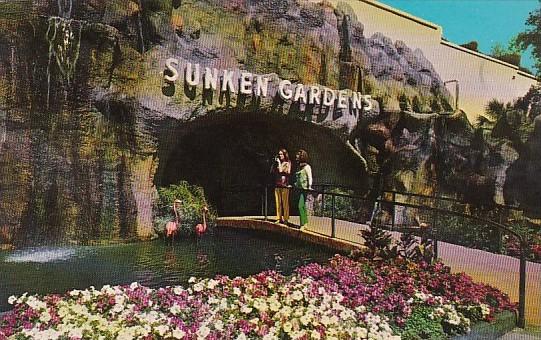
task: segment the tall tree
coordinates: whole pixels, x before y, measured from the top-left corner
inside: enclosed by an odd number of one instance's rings
[[[535,63],[536,73],[538,77],[541,77],[541,1],[540,3],[540,8],[537,9],[530,13],[526,21],[526,25],[527,27],[526,31],[519,33],[514,40],[514,45],[522,51],[524,51],[531,47],[532,49],[532,53],[535,58]]]

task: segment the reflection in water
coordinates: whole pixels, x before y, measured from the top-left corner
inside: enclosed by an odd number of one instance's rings
[[[171,268],[176,264],[176,260],[177,260],[174,252],[174,248],[173,247],[166,249],[164,256],[164,265],[165,263],[166,267]]]
[[[197,256],[197,260],[199,264],[199,265],[203,265],[203,266],[208,264],[209,262],[208,255],[203,253],[198,253]]]

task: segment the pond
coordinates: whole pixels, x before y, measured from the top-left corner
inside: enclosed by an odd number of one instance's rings
[[[251,275],[266,270],[272,269],[287,275],[297,267],[312,262],[323,263],[336,253],[332,250],[319,246],[273,234],[250,231],[217,229],[198,240],[194,238],[181,239],[171,246],[160,240],[143,243],[95,246],[37,247],[7,252],[0,252],[0,312],[11,308],[7,302],[9,295],[20,295],[25,292],[42,294],[55,293],[63,293],[69,290],[86,288],[92,285],[98,288],[107,284],[114,285],[129,284],[135,281],[152,288],[170,285],[185,285],[191,276],[202,277],[213,277],[219,273],[230,277]]]

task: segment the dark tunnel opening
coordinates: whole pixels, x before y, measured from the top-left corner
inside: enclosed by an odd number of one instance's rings
[[[330,184],[355,188],[357,193],[364,193],[367,187],[367,175],[362,159],[340,138],[328,128],[299,120],[277,115],[257,113],[231,113],[229,114],[211,114],[171,129],[169,135],[161,142],[159,155],[160,161],[155,181],[156,187],[164,187],[184,181],[203,187],[211,204],[216,207],[220,215],[260,215],[262,210],[263,185],[272,183],[272,176],[270,172],[271,163],[279,148],[287,148],[295,170],[294,154],[300,149],[305,149],[309,153],[315,184]],[[269,192],[269,213],[273,211],[272,193]]]

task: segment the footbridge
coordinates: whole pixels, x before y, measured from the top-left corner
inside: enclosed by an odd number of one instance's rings
[[[453,198],[434,197],[396,192],[384,192],[376,200],[354,194],[354,189],[340,188],[327,185],[319,185],[316,190],[308,190],[309,222],[305,227],[299,228],[299,216],[292,216],[287,224],[277,223],[274,214],[271,187],[231,189],[230,194],[234,192],[238,195],[260,195],[261,201],[259,214],[244,215],[231,211],[228,217],[219,217],[218,226],[222,228],[248,229],[271,232],[325,246],[344,253],[365,247],[361,231],[369,229],[371,223],[377,224],[388,231],[396,242],[406,232],[430,239],[433,245],[435,256],[457,273],[464,272],[478,281],[497,287],[519,303],[518,325],[523,327],[526,323],[541,326],[541,316],[539,308],[541,302],[541,264],[527,261],[527,244],[523,236],[505,225],[507,220],[503,215],[498,218],[499,222],[475,216],[467,211],[469,209]],[[292,188],[290,201],[294,203],[298,191]],[[517,245],[519,250],[512,250],[510,244]],[[292,212],[297,211],[292,206]]]

